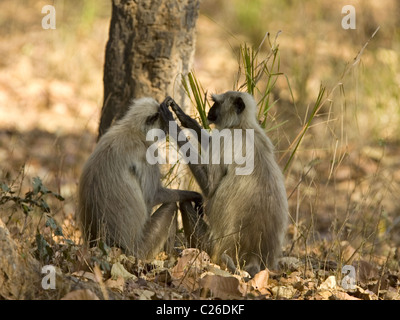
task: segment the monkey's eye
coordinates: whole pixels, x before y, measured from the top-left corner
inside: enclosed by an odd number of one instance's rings
[[[154,121],[157,121],[159,117],[159,112],[158,112],[154,114],[148,117],[147,117],[146,121],[146,125],[152,125],[156,122]]]

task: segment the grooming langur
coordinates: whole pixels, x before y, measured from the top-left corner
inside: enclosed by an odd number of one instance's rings
[[[288,217],[288,208],[287,197],[282,173],[275,160],[273,144],[260,126],[256,117],[256,104],[253,97],[246,93],[230,91],[223,94],[211,96],[214,102],[208,113],[208,121],[215,124],[217,130],[225,129],[230,131],[233,138],[235,129],[240,129],[244,141],[247,129],[253,130],[254,134],[252,150],[252,154],[254,163],[252,173],[237,175],[237,169],[242,167],[234,162],[225,163],[222,157],[224,148],[224,141],[221,141],[221,162],[214,165],[212,157],[216,150],[209,151],[209,164],[188,164],[206,199],[204,211],[207,219],[207,224],[202,220],[197,218],[194,210],[187,202],[180,203],[180,208],[187,225],[185,229],[191,229],[192,240],[202,242],[198,244],[209,250],[213,260],[230,264],[226,259],[226,254],[230,257],[253,276],[263,267],[274,268],[281,251],[286,230]],[[209,147],[213,148],[213,135],[207,137],[206,133],[196,121],[185,114],[173,100],[167,98],[161,106],[160,111],[163,121],[173,121],[172,115],[168,108],[169,104],[183,127],[194,130],[201,144],[201,139],[209,139]],[[177,143],[180,147],[189,142],[178,139]],[[201,241],[203,230],[207,230],[205,241]],[[239,153],[249,150],[242,144]],[[178,136],[181,131],[178,125]]]
[[[79,183],[79,203],[78,212],[85,239],[90,242],[103,239],[110,245],[119,246],[130,254],[134,254],[139,258],[151,258],[161,250],[166,242],[171,232],[176,232],[176,223],[175,214],[177,210],[177,202],[182,201],[195,202],[197,206],[201,205],[202,198],[199,193],[191,191],[173,190],[162,187],[158,164],[149,164],[146,153],[150,143],[146,139],[146,133],[152,128],[163,129],[159,114],[159,103],[150,98],[135,99],[125,116],[109,129],[101,138],[84,166]],[[153,207],[160,204],[162,205],[151,215]]]

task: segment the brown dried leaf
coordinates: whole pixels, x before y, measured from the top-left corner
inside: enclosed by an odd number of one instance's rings
[[[187,291],[192,292],[198,289],[199,287],[199,283],[198,285],[199,280],[197,277],[193,277],[188,275],[189,276],[185,276],[180,279],[173,280],[172,283],[175,287],[179,288],[179,287],[183,286]]]
[[[208,274],[200,280],[200,286],[205,294],[210,291],[212,297],[216,298],[225,299],[229,299],[241,297],[243,295],[239,289],[240,282],[237,278],[232,276],[230,277],[226,277],[218,275],[212,275]]]
[[[296,292],[296,288],[295,290],[292,286],[288,285],[289,286],[276,286],[271,289],[271,290],[273,294],[276,299],[291,299],[294,295]]]
[[[218,265],[211,263],[207,266],[207,271],[212,273],[216,275],[224,276],[229,277],[233,275],[228,271],[226,270],[222,270]]]
[[[266,269],[259,272],[255,275],[253,279],[252,279],[247,283],[250,285],[256,290],[260,290],[265,289],[268,287],[269,275],[269,271],[270,270]]]
[[[145,289],[144,290],[140,289],[136,289],[135,292],[139,297],[139,300],[151,300],[152,298],[155,294],[155,292]]]
[[[87,289],[82,289],[84,290],[78,290],[72,291],[65,295],[61,300],[99,300],[99,299],[96,294],[94,294],[91,290]]]
[[[315,296],[315,300],[329,300],[332,295],[333,295],[332,292],[331,292],[327,290],[321,290],[323,291],[319,291]]]
[[[341,300],[361,300],[358,298],[354,297],[350,295],[345,292],[343,292],[337,291],[339,292],[335,292],[334,295],[337,298]]]
[[[207,253],[201,252],[197,249],[188,248],[182,251],[182,256],[178,260],[177,264],[172,268],[171,273],[172,278],[176,279],[180,279],[188,272],[197,274],[201,274],[203,269],[210,263],[210,259]]]
[[[335,276],[329,276],[319,287],[318,289],[320,290],[324,290],[335,289],[336,287],[336,280]]]
[[[182,251],[182,256],[178,260],[177,264],[172,268],[170,273],[173,280],[172,282],[176,287],[183,285],[188,291],[193,291],[198,289],[198,281],[200,276],[206,268],[210,262],[210,259],[206,252],[201,252],[197,249],[186,249]]]
[[[373,292],[368,290],[364,290],[364,289],[358,286],[356,286],[355,290],[350,292],[349,293],[353,296],[358,298],[362,300],[376,300],[378,299],[377,295]]]
[[[112,278],[108,279],[105,283],[105,286],[113,290],[115,290],[119,292],[123,292],[125,281],[123,277],[119,277],[115,280],[111,279]]]
[[[132,279],[136,280],[137,278],[136,276],[128,272],[123,266],[120,262],[117,262],[113,264],[111,271],[111,278],[115,280],[121,277],[126,280],[128,279]]]

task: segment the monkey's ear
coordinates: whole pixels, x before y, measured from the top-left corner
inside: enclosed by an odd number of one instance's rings
[[[245,104],[241,97],[236,97],[233,103],[234,106],[236,110],[237,115],[238,114],[242,113],[245,108]]]

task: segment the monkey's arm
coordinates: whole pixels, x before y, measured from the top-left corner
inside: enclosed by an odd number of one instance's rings
[[[152,204],[152,206],[154,206],[162,203],[181,202],[188,201],[192,201],[196,204],[199,208],[202,204],[203,199],[200,193],[193,191],[183,190],[179,190],[164,188],[160,188],[157,192],[155,196],[155,198]]]
[[[198,154],[197,157],[198,159],[197,164],[188,163],[189,167],[201,189],[204,195],[208,197],[209,191],[207,171],[207,166],[201,163],[201,158]],[[175,122],[175,121],[171,112],[168,108],[169,105],[173,100],[169,97],[164,100],[164,101],[160,106],[160,114],[161,118],[164,123],[165,130],[169,133],[169,122],[171,121]],[[176,141],[179,149],[187,143],[190,143],[186,136],[183,141]],[[198,136],[199,142],[201,139],[199,135],[204,134],[205,130],[201,130],[201,127],[197,124],[197,129],[192,130],[197,130],[196,133],[199,132]],[[177,138],[182,130],[180,126],[176,125],[177,129]],[[192,151],[196,148],[191,148]],[[193,121],[197,123],[196,121],[192,119]]]

